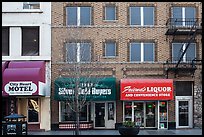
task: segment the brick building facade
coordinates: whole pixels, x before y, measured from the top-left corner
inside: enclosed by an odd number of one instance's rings
[[[52,90],[51,107],[51,125],[52,129],[69,129],[72,120],[62,120],[63,114],[62,109],[63,103],[59,103],[60,101],[54,99],[55,86],[55,80],[60,77],[68,77],[73,74],[67,68],[74,66],[69,61],[68,49],[66,43],[89,43],[90,58],[89,62],[98,64],[96,72],[104,77],[112,77],[116,78],[116,100],[101,101],[98,103],[104,103],[105,110],[104,112],[105,126],[102,122],[97,126],[96,111],[96,107],[97,101],[93,101],[88,108],[87,114],[90,120],[84,123],[85,127],[81,128],[115,128],[126,119],[126,104],[130,103],[132,114],[130,120],[135,121],[136,111],[135,106],[141,105],[141,111],[142,119],[139,126],[146,128],[189,128],[202,126],[202,88],[201,84],[202,66],[202,35],[200,35],[202,15],[202,4],[199,2],[52,2],[52,71]],[[121,100],[121,93],[120,88],[122,79],[129,79],[133,80],[138,79],[173,79],[173,100]],[[197,23],[195,20],[189,22],[196,22],[196,33],[192,28],[193,24],[188,25],[186,20],[182,20],[185,30],[174,29],[171,34],[173,24],[169,24],[170,18],[181,18],[188,17],[188,13],[193,14],[194,18],[199,19]],[[181,59],[174,60],[175,56],[174,52],[177,52],[175,45],[185,43],[186,48],[189,42],[192,51],[187,50],[184,55],[180,64],[176,65]],[[165,114],[167,119],[166,124],[161,124],[160,113],[160,104],[164,103],[167,111]],[[112,123],[108,120],[106,114],[109,114],[108,106],[111,101],[113,104],[114,114]],[[147,108],[151,109],[154,105],[154,116],[152,125],[148,123]],[[186,119],[187,123],[180,122],[183,115]],[[187,86],[190,82],[190,91],[185,91]],[[189,41],[190,36],[194,36],[193,41]],[[183,113],[180,109],[184,103]],[[141,52],[133,52],[139,48]],[[108,44],[113,44],[109,50]],[[139,25],[137,19],[140,18]],[[90,19],[87,24],[87,18]],[[187,57],[190,57],[190,63]],[[132,15],[139,14],[135,17]],[[195,57],[196,61],[192,61]],[[72,18],[69,16],[76,16]],[[87,65],[85,62],[83,65]]]

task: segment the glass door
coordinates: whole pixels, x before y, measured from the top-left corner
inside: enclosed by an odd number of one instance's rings
[[[146,102],[146,127],[155,127],[155,102]]]
[[[184,99],[181,97],[176,97],[176,128],[192,128],[193,123],[192,119],[193,115],[192,110],[192,97],[186,97],[186,99]],[[188,98],[190,99],[187,99]]]
[[[95,127],[105,127],[105,103],[95,103]]]
[[[134,120],[135,124],[141,127],[144,127],[144,105],[143,104],[145,103],[141,102],[134,102],[134,107],[133,105],[134,109]]]
[[[179,102],[178,106],[179,104],[179,113],[178,111],[179,115],[179,126],[189,126],[189,119],[188,121],[189,117],[188,106],[189,108],[188,104],[189,106],[188,101],[179,101],[178,104]]]

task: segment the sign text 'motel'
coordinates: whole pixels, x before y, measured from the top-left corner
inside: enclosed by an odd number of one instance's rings
[[[5,92],[9,94],[10,95],[31,95],[37,91],[37,85],[31,81],[23,81],[21,82],[10,82],[6,84],[4,88]]]

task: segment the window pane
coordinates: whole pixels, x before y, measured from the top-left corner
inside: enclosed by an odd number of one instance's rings
[[[130,61],[141,61],[141,44],[139,43],[131,43],[130,46]]]
[[[182,17],[183,19],[182,14],[182,8],[180,7],[173,7],[173,13],[174,23],[175,21],[174,25],[182,25]]]
[[[2,56],[9,56],[9,27],[2,27]]]
[[[39,109],[38,98],[32,98],[28,99],[28,122],[39,122]]]
[[[89,62],[91,59],[91,47],[89,43],[81,43],[80,46],[80,61],[83,62]]]
[[[124,106],[125,104],[125,121],[132,121],[132,102],[125,102]]]
[[[81,7],[80,10],[80,25],[90,25],[91,23],[91,14],[90,11],[91,13],[91,8],[89,7]]]
[[[66,102],[61,102],[61,120],[62,122],[67,121],[76,121],[76,115],[74,111],[72,110],[71,109],[69,106]],[[87,105],[85,105],[80,112],[79,116],[79,120],[82,121],[87,121],[87,114],[88,116],[87,111]]]
[[[154,61],[154,47],[152,43],[144,43],[144,61]]]
[[[190,44],[186,52],[186,57],[187,59],[185,60],[189,61],[193,60],[196,56],[195,55],[195,44],[191,43],[193,44]]]
[[[144,15],[143,13],[144,17],[144,25],[154,25],[154,7],[144,7],[143,9]]]
[[[185,17],[186,23],[185,21],[186,24],[184,25],[189,26],[194,25],[195,18],[196,14],[195,12],[195,8],[191,7],[186,7],[185,10]]]
[[[133,25],[141,25],[141,16],[140,7],[130,7],[129,11],[130,13],[130,24]]]
[[[22,27],[22,56],[39,56],[39,27]]]
[[[105,16],[105,20],[115,20],[115,7],[107,6],[109,7],[104,7],[106,8],[105,11],[106,11]]]
[[[66,45],[67,58],[67,62],[76,62],[77,60],[77,43],[69,43],[67,44]]]
[[[181,47],[183,46],[182,43],[173,43],[172,47],[173,55],[172,53],[173,58],[172,61],[178,61],[181,56],[182,52],[180,52]]]
[[[105,49],[105,56],[116,56],[116,47],[114,42],[109,42],[111,43],[106,43],[105,46],[106,46]]]
[[[188,112],[188,108],[189,106],[188,101],[179,101],[179,126],[188,126],[189,125],[188,122],[189,116],[188,118],[189,113]]]
[[[23,9],[40,9],[40,2],[24,2],[23,5]]]
[[[176,81],[176,96],[192,96],[192,84],[194,84],[190,81]]]
[[[66,8],[67,10],[67,25],[77,25],[77,7],[68,7]]]
[[[185,7],[185,18],[192,18],[190,19],[195,18],[195,8],[191,7]]]

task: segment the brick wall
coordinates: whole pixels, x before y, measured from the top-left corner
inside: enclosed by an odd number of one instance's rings
[[[198,14],[197,17],[200,18],[202,17],[202,6],[200,2],[116,2],[68,2],[64,3],[60,2],[52,2],[52,84],[53,86],[53,80],[58,77],[62,73],[58,70],[66,67],[65,58],[66,51],[65,50],[64,43],[75,39],[82,40],[87,40],[91,41],[92,45],[93,54],[93,60],[100,58],[100,62],[104,63],[103,65],[99,66],[99,68],[105,65],[109,68],[113,68],[116,73],[113,73],[109,70],[104,70],[103,75],[109,75],[114,74],[116,77],[118,81],[124,77],[129,78],[167,78],[164,71],[163,64],[167,59],[171,57],[171,46],[172,36],[166,36],[165,33],[167,30],[166,23],[171,14],[170,11],[170,7],[173,5],[188,6],[188,5],[197,7]],[[84,5],[93,7],[93,25],[89,27],[80,27],[82,28],[71,27],[65,28],[66,17],[65,6],[67,5],[73,5],[77,6]],[[155,63],[129,63],[129,52],[128,45],[132,40],[147,41],[153,41],[155,44]],[[155,27],[130,27],[128,24],[129,21],[128,18],[129,17],[128,8],[130,5],[149,6],[155,6]],[[114,58],[107,58],[103,57],[103,43],[107,40],[115,40],[117,43],[118,56]],[[115,4],[117,7],[117,16],[118,20],[112,22],[104,21],[103,18],[104,13],[103,12],[104,6],[107,4]],[[169,101],[169,120],[174,122],[175,118],[175,100]],[[58,110],[56,101],[52,101],[52,123],[58,122]],[[201,58],[202,49],[202,45],[201,41],[202,37],[198,35],[196,38],[197,46],[197,57]],[[117,122],[122,122],[122,102],[118,100],[117,103]],[[186,79],[186,77],[180,77],[174,78],[174,75],[169,77],[176,80],[181,79]],[[195,81],[191,76],[187,76],[187,79]],[[200,73],[195,73],[195,77],[199,77]],[[117,91],[118,98],[119,100],[119,88]],[[68,72],[62,72],[66,75],[69,75]],[[181,36],[176,36],[178,40]],[[52,92],[54,91],[52,86]]]

